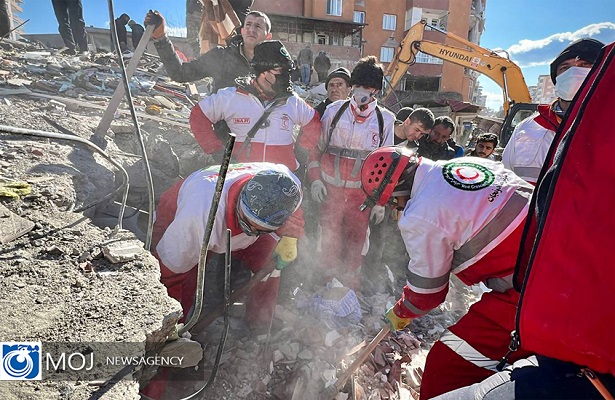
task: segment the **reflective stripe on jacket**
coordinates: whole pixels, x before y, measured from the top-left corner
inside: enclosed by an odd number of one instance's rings
[[[446,296],[450,272],[455,273],[468,285],[496,278],[506,278],[509,288],[519,243],[521,224],[525,219],[532,190],[531,186],[497,162],[486,159],[473,158],[434,162],[423,158],[414,179],[411,196],[398,223],[403,238],[411,260],[408,266],[407,282],[401,302],[406,317],[414,317],[424,314],[441,303]],[[500,281],[490,281],[495,288],[505,284]]]

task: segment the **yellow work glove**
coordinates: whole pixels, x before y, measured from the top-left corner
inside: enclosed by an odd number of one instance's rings
[[[0,197],[5,197],[18,198],[21,196],[27,195],[31,193],[31,187],[28,183],[19,181],[15,181],[8,179],[4,178],[0,178]]]
[[[391,328],[391,332],[393,332],[404,329],[411,322],[412,318],[406,318],[397,316],[394,311],[395,307],[391,307],[385,314],[385,318],[389,324]]]
[[[283,236],[278,243],[277,248],[276,246],[275,253],[278,255],[280,260],[287,263],[294,261],[297,257],[297,238],[287,237],[288,236]]]
[[[153,10],[149,10],[144,20],[144,26],[151,25],[155,25],[155,29],[152,33],[151,38],[156,40],[161,38],[166,35],[166,23],[165,19],[160,12]]]

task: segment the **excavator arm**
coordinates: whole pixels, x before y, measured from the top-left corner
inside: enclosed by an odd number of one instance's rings
[[[503,103],[506,114],[513,103],[531,103],[531,97],[520,68],[513,62],[490,50],[481,47],[455,34],[441,31],[445,36],[462,44],[467,48],[453,46],[423,39],[426,24],[424,20],[411,27],[397,49],[394,57],[387,69],[386,74],[388,81],[384,96],[384,100],[393,93],[393,89],[397,86],[409,67],[415,63],[417,52],[421,52],[470,69],[487,76],[497,83],[503,89]]]

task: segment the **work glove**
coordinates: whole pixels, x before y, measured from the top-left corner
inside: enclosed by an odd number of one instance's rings
[[[372,208],[370,215],[370,220],[373,224],[377,225],[381,223],[384,219],[385,215],[385,208],[384,206],[374,205]]]
[[[151,36],[152,39],[159,39],[165,36],[167,32],[166,31],[166,23],[165,19],[160,12],[153,10],[149,10],[145,17],[144,21],[144,25],[152,25],[152,24],[156,26]]]
[[[408,325],[409,325],[412,319],[408,318],[400,317],[395,314],[394,309],[396,307],[392,307],[385,313],[385,318],[390,326],[391,332],[393,332],[404,329]]]
[[[321,180],[316,180],[312,182],[311,187],[311,195],[314,201],[321,203],[323,202],[327,195],[327,190],[324,184]]]
[[[283,236],[278,243],[276,248],[274,251],[281,261],[288,263],[294,261],[297,257],[297,238]]]

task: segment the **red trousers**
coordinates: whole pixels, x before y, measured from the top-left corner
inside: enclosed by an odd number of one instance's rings
[[[482,381],[496,372],[496,366],[507,352],[510,341],[510,334],[514,329],[517,305],[519,294],[512,289],[502,293],[494,292],[484,293],[479,301],[470,307],[468,313],[446,331],[441,338],[431,349],[428,354],[420,390],[420,400],[426,400],[450,391]],[[510,363],[530,355],[526,351],[519,349],[511,354],[508,361]]]
[[[268,327],[276,305],[278,296],[279,280],[279,275],[260,282],[250,291],[246,300],[246,312],[245,321],[251,327]],[[185,273],[177,274],[172,272],[159,260],[162,275],[161,281],[167,288],[168,294],[180,302],[186,317],[194,302],[197,284],[198,265]],[[231,253],[232,258],[240,260],[251,266],[258,265],[258,268],[251,268],[252,272],[256,273],[268,263],[250,261],[255,258],[261,260],[271,260],[271,255],[277,243],[270,235],[263,235],[254,244],[245,249],[235,251]]]
[[[365,199],[365,195],[360,188],[340,188],[325,183],[328,194],[321,208],[320,223],[322,230],[322,275],[326,282],[335,277],[351,289],[358,290],[360,286],[360,270],[363,258],[361,254],[366,238],[370,213],[369,209],[362,212],[359,208]]]

